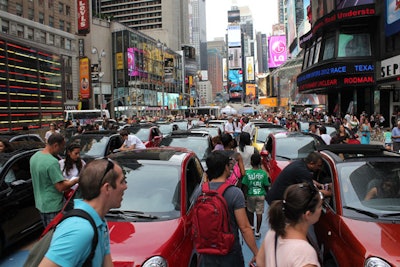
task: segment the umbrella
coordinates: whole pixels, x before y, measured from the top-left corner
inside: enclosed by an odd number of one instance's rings
[[[228,105],[227,106],[221,109],[221,113],[226,113],[224,114],[230,115],[237,114],[237,110],[232,107]]]

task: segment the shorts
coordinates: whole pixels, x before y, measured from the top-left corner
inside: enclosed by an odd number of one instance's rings
[[[265,196],[248,196],[247,201],[247,210],[252,213],[256,212],[256,214],[263,214],[264,212],[264,208]]]

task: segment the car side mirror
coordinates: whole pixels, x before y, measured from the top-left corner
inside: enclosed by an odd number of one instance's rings
[[[260,152],[261,157],[268,157],[270,153],[268,152],[270,151],[264,150]]]

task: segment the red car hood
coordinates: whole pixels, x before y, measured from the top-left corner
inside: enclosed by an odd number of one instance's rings
[[[112,258],[115,266],[141,266],[144,260],[154,255],[161,255],[168,256],[164,254],[168,249],[166,245],[169,239],[178,240],[183,238],[178,237],[176,232],[180,227],[181,220],[179,219],[155,222],[137,222],[133,223],[127,222],[108,222],[108,226],[110,231],[110,242]]]
[[[353,240],[349,240],[349,247],[352,247],[352,242],[359,242],[361,246],[365,248],[365,257],[376,256],[382,258],[396,266],[400,266],[400,224],[393,223],[389,221],[376,223],[357,220],[347,218],[343,218],[344,225],[341,228],[341,234],[343,239],[351,238],[345,233],[352,233],[353,235],[359,241]]]

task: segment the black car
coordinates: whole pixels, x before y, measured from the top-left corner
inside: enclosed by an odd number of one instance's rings
[[[32,155],[40,149],[32,149],[30,150],[20,150],[10,153],[0,153],[0,242],[0,254],[6,249],[17,242],[32,234],[40,232],[43,228],[39,212],[35,206],[31,176],[30,171],[29,161]]]

